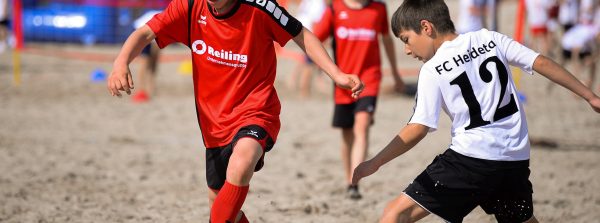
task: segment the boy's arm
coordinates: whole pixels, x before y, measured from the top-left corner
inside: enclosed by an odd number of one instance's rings
[[[429,130],[429,127],[419,124],[411,123],[404,127],[397,136],[395,136],[389,144],[373,158],[362,163],[354,169],[352,180],[352,184],[355,185],[359,182],[359,180],[376,172],[380,167],[398,156],[403,154],[412,148],[426,136]]]
[[[393,40],[389,34],[385,34],[387,35],[382,35],[382,40],[390,65],[391,70],[391,74],[394,80],[395,84],[395,88],[396,92],[401,93],[404,91],[404,87],[405,87],[404,83],[398,71],[396,64],[396,57],[394,44]]]
[[[294,41],[309,57],[316,64],[339,86],[343,88],[352,90],[352,95],[355,99],[362,92],[364,85],[356,75],[349,75],[344,73],[336,66],[323,47],[319,39],[311,32],[304,27],[299,34],[293,38]]]
[[[112,96],[116,96],[120,97],[121,95],[120,91],[125,91],[128,95],[134,87],[131,73],[129,69],[129,65],[133,59],[139,55],[145,46],[149,44],[156,37],[153,31],[146,25],[145,25],[134,31],[129,37],[128,37],[118,55],[113,64],[113,69],[108,79],[107,84],[108,90]]]
[[[533,65],[533,69],[537,72],[556,83],[568,89],[574,93],[585,99],[596,112],[600,113],[600,98],[592,92],[589,88],[584,85],[570,73],[567,70],[550,59],[540,54],[535,60]]]

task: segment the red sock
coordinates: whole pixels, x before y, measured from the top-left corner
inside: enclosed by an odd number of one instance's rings
[[[240,210],[244,202],[250,186],[236,186],[226,181],[224,185],[220,190],[213,204],[210,215],[211,223],[225,223],[227,222],[234,223],[238,213]]]

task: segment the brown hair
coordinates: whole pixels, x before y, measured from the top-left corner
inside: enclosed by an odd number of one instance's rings
[[[448,8],[443,0],[405,0],[392,16],[391,23],[392,30],[395,36],[398,37],[401,30],[412,30],[420,35],[421,29],[420,20],[427,20],[433,24],[437,32],[442,33],[452,33],[456,31],[453,23],[450,17]]]

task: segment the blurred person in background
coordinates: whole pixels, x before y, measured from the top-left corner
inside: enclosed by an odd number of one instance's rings
[[[554,0],[525,0],[525,3],[527,15],[527,21],[530,29],[531,37],[530,41],[531,47],[539,52],[543,55],[548,56],[551,52],[552,42],[551,44],[552,38],[551,34],[549,31],[550,17],[550,13],[551,8],[555,5],[556,1]]]
[[[600,5],[598,0],[583,0],[581,3],[579,22],[563,34],[561,43],[563,60],[562,61],[563,66],[568,62],[572,62],[572,73],[578,76],[582,73],[584,69],[588,69],[589,75],[581,81],[592,90],[595,81],[596,71],[596,62],[599,56],[600,32]]]
[[[317,80],[321,87],[324,85],[326,80],[320,75],[320,71],[314,63],[306,54],[303,61],[299,61],[294,71],[290,76],[288,80],[288,84],[289,88],[294,90],[298,89],[301,98],[306,98],[310,96],[311,88],[311,84],[313,73],[317,73]],[[301,0],[298,9],[296,17],[309,31],[312,31],[315,24],[320,21],[326,6],[324,0]]]
[[[365,83],[365,90],[359,98],[352,98],[349,90],[336,87],[334,94],[334,108],[332,126],[341,130],[341,156],[347,184],[347,197],[354,200],[362,198],[357,184],[351,184],[352,172],[357,165],[364,161],[368,153],[370,128],[374,123],[374,116],[382,78],[382,61],[380,57],[380,42],[384,49],[391,68],[391,76],[395,83],[394,89],[398,93],[403,93],[405,87],[396,65],[396,57],[394,43],[390,35],[390,29],[385,2],[372,0],[334,0],[326,9],[321,20],[314,28],[314,33],[322,42],[332,36],[333,53],[335,61],[342,71],[357,74]]]
[[[473,31],[478,31],[484,27],[484,17],[486,13],[485,6],[485,0],[460,0],[459,11],[459,16],[458,20],[457,29],[458,33],[465,33]]]
[[[562,25],[563,31],[564,32],[566,32],[576,24],[578,20],[579,4],[579,0],[560,0],[559,3],[558,22]]]
[[[4,52],[7,47],[8,30],[10,19],[9,20],[8,0],[0,0],[0,53]]]
[[[132,101],[135,103],[144,103],[149,101],[151,97],[155,95],[155,82],[160,49],[157,44],[153,41],[144,48],[142,52],[138,58],[140,65],[138,73],[138,82],[137,89],[135,93],[132,97]],[[138,29],[146,24],[155,14],[160,13],[160,11],[154,10],[145,12],[142,16],[135,20],[133,25],[135,29]]]

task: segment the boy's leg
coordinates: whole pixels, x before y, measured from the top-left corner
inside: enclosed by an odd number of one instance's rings
[[[263,154],[263,149],[260,143],[254,139],[245,137],[238,140],[234,147],[227,169],[226,180],[224,185],[219,191],[214,201],[211,211],[211,222],[216,223],[235,222],[239,212],[248,192],[250,180],[254,172],[255,167]]]
[[[253,174],[256,166],[263,153],[263,149],[259,142],[251,138],[245,137],[240,139],[239,139],[235,146],[232,154],[230,158],[229,164],[227,170],[227,181],[234,184],[241,185],[248,185]]]
[[[155,87],[156,77],[158,66],[158,61],[159,57],[160,49],[156,43],[152,42],[151,44],[150,42],[150,51],[148,57],[147,67],[149,74],[150,75],[146,75],[147,78],[146,83],[147,87],[146,89],[149,95],[153,96],[156,94]]]
[[[429,214],[429,212],[420,206],[404,193],[388,203],[380,220],[380,223],[398,223],[413,222],[417,221],[421,219]]]
[[[365,160],[368,152],[368,146],[369,128],[371,121],[371,113],[362,111],[355,113],[355,120],[354,125],[352,130],[354,136],[350,153],[351,153],[350,160],[350,165],[348,169],[350,174],[351,174],[357,166]],[[362,197],[359,191],[358,184],[354,185],[350,185],[348,189],[348,194],[349,198],[354,199],[361,199]],[[347,179],[351,182],[351,176]]]
[[[212,206],[216,197],[217,197],[219,190],[216,190],[209,187],[208,195],[209,201],[209,206],[211,210],[212,208]],[[240,210],[236,218],[236,221],[234,222],[241,223],[248,223],[248,220],[245,215],[243,211]]]
[[[584,59],[584,67],[587,67],[589,73],[588,78],[586,82],[586,87],[587,85],[589,89],[593,91],[594,90],[595,76],[596,68],[596,64],[591,55],[586,55]]]
[[[310,96],[311,92],[311,85],[313,73],[317,70],[315,65],[313,61],[308,57],[305,58],[306,61],[302,69],[299,83],[300,95],[301,97],[306,98]]]
[[[532,216],[532,218],[525,222],[523,223],[538,223],[538,220],[534,217],[536,216]]]
[[[354,140],[352,144],[352,159],[351,172],[361,163],[365,161],[368,151],[368,147],[369,139],[368,141],[369,133],[369,129],[372,117],[371,113],[362,111],[355,114],[355,121],[353,129],[354,136]]]
[[[352,163],[351,165],[352,144],[354,140],[354,134],[352,128],[354,124],[354,112],[355,104],[335,104],[332,125],[333,127],[341,129],[342,138],[341,145],[341,154],[342,162],[346,178],[346,182],[348,185],[351,183],[352,169],[351,171]]]
[[[352,170],[351,156],[352,152],[352,144],[354,140],[354,136],[353,129],[351,128],[343,128],[341,129],[342,133],[342,139],[341,152],[342,162],[346,178],[346,182],[349,186],[351,184]]]
[[[310,97],[311,91],[311,86],[313,70],[313,66],[309,63],[306,63],[302,68],[300,75],[299,86],[300,94],[301,98],[306,98]]]
[[[353,127],[354,141],[352,142],[351,157],[351,166],[350,171],[353,172],[356,167],[361,163],[364,162],[368,154],[369,134],[369,129],[373,122],[373,115],[376,105],[377,97],[373,96],[367,96],[361,98],[356,101],[356,106],[353,112],[354,113],[353,117],[354,121]],[[363,197],[359,192],[358,185],[350,185],[349,195],[351,199],[359,199]]]
[[[369,129],[373,122],[373,115],[375,110],[376,102],[377,98],[373,96],[368,96],[359,99],[356,103],[356,107],[354,113],[354,122],[353,126],[354,140],[352,144],[352,162],[351,171],[353,171],[360,163],[364,162],[368,153],[369,135]]]
[[[137,73],[138,78],[137,79],[135,91],[134,95],[132,97],[133,102],[139,103],[143,103],[148,101],[150,96],[148,89],[148,72],[150,71],[148,68],[151,60],[150,55],[151,49],[151,45],[147,45],[142,51],[140,55],[137,58],[140,67]]]

